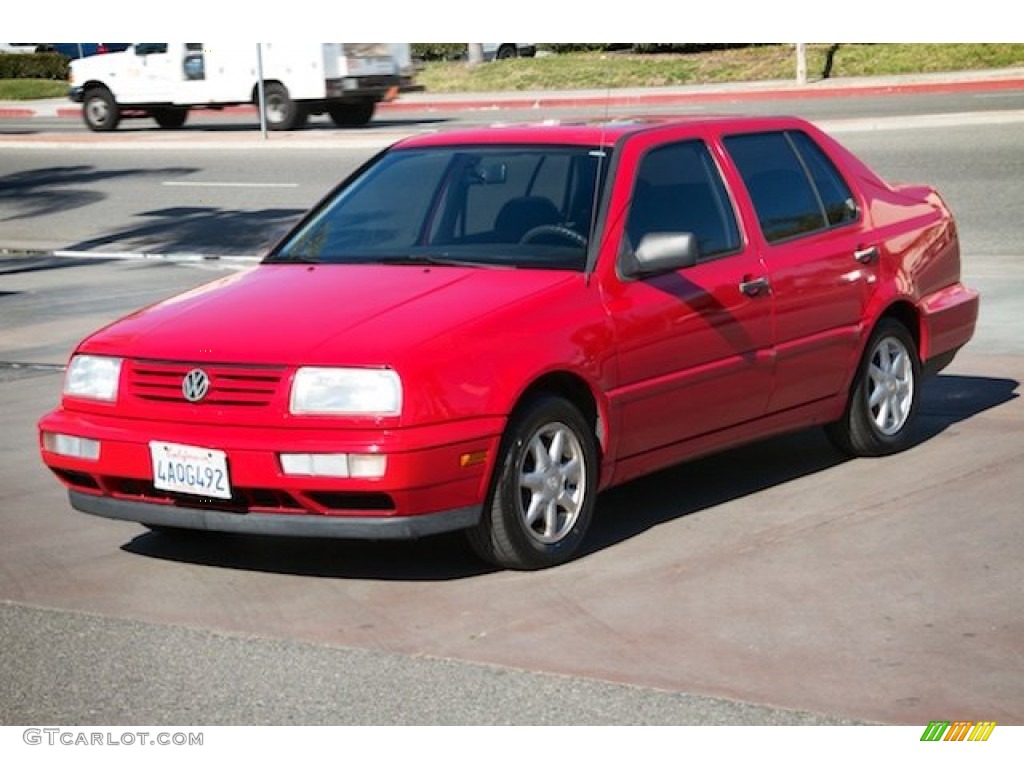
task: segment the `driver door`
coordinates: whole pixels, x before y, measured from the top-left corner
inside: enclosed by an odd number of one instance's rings
[[[646,278],[614,281],[605,299],[617,339],[620,385],[612,394],[619,411],[619,459],[663,449],[756,419],[765,413],[773,379],[772,326],[773,299],[768,286],[766,269],[757,252],[742,239],[731,197],[710,148],[700,139],[651,146],[639,160],[619,257],[624,258],[649,233],[691,233],[696,236],[700,254],[696,265]]]

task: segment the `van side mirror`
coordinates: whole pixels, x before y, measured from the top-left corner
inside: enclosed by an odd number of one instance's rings
[[[639,279],[694,266],[698,262],[699,250],[696,235],[688,232],[653,232],[644,235],[632,254],[626,254],[620,260],[620,272],[624,278]]]

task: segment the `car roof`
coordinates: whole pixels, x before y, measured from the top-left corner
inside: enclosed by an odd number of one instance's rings
[[[538,123],[509,124],[439,131],[410,137],[397,143],[396,148],[499,144],[548,144],[555,145],[610,146],[627,136],[658,129],[714,128],[718,130],[737,131],[750,131],[776,129],[783,127],[803,127],[808,124],[799,118],[728,115],[700,115],[683,118],[667,117],[643,117],[606,121],[546,121]]]

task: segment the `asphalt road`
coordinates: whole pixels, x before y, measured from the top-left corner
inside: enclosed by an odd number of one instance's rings
[[[813,430],[680,466],[602,495],[588,550],[579,561],[541,573],[494,572],[480,567],[455,536],[407,543],[272,541],[234,536],[170,537],[72,512],[35,455],[34,422],[58,397],[60,365],[78,336],[130,309],[240,267],[238,263],[0,255],[0,589],[0,723],[534,723],[925,723],[934,719],[972,719],[1024,725],[1024,584],[1022,498],[1024,337],[1022,227],[1024,135],[1002,108],[983,118],[971,102],[941,121],[920,113],[889,121],[851,112],[827,118],[837,136],[885,175],[939,186],[960,218],[966,280],[984,294],[979,335],[949,370],[927,384],[917,446],[885,460],[845,461]],[[321,147],[239,152],[205,149],[105,149],[84,157],[81,149],[0,150],[0,247],[198,253],[229,239],[232,254],[258,250],[270,230],[304,208],[371,149],[348,147],[326,129],[302,140]],[[289,187],[181,187],[163,181],[297,184]]]

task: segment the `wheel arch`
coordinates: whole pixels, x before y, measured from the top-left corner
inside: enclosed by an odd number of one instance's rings
[[[117,97],[114,91],[106,82],[95,79],[89,79],[81,87],[81,92],[83,96],[91,90],[95,90],[99,89],[107,91],[116,101]]]
[[[608,430],[608,417],[606,405],[596,395],[590,384],[581,376],[573,372],[561,370],[548,372],[533,380],[520,394],[510,412],[513,414],[527,403],[545,395],[558,396],[573,404],[580,412],[593,429],[596,436],[599,454],[603,456],[607,453]]]
[[[259,91],[260,85],[258,81],[253,84],[251,91],[251,103],[258,105],[259,101]],[[264,91],[268,86],[275,85],[287,89],[285,85],[281,81],[274,79],[263,80]]]
[[[900,322],[909,332],[916,346],[919,359],[923,362],[926,358],[926,341],[923,337],[921,314],[916,306],[908,300],[900,299],[889,305],[881,315],[875,321],[872,330],[884,319],[890,319]]]

